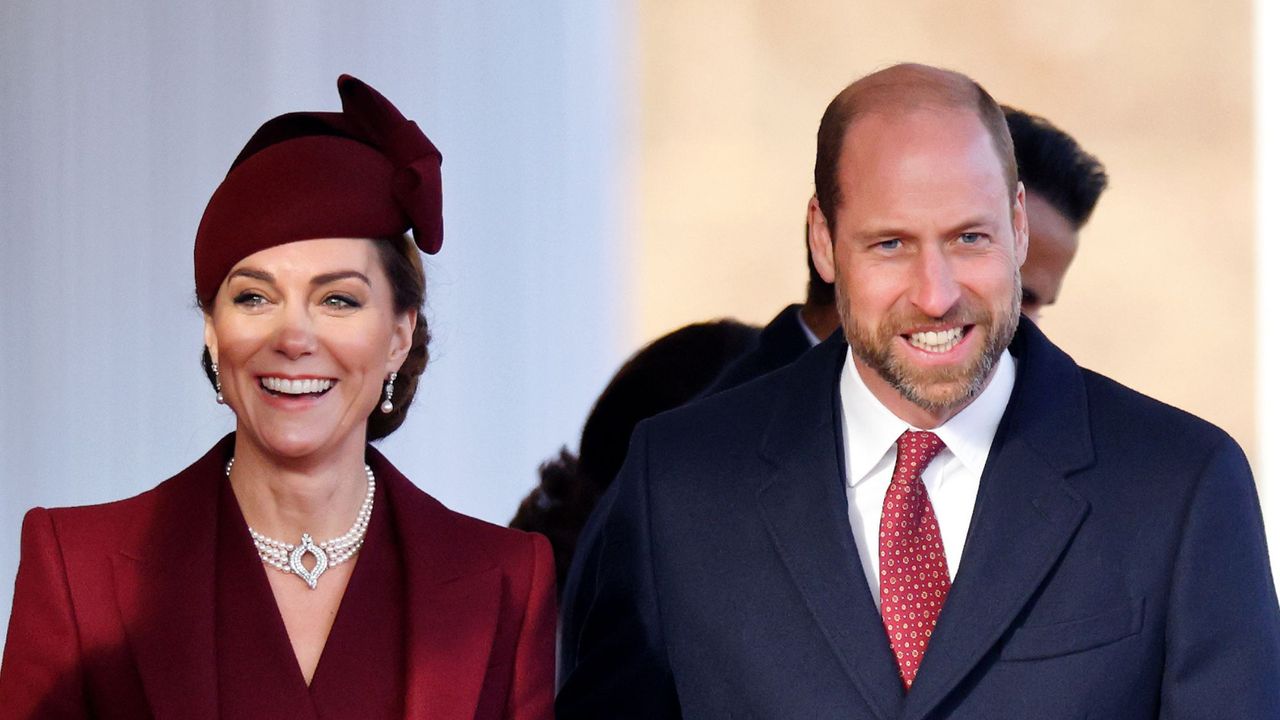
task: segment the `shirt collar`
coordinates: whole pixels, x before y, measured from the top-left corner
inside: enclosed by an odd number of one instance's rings
[[[845,438],[847,481],[851,487],[864,479],[885,456],[904,431],[914,428],[896,416],[871,393],[855,369],[851,348],[847,353],[840,381],[840,390]],[[1006,349],[1001,354],[991,380],[983,392],[959,413],[933,431],[945,444],[947,449],[976,476],[981,475],[1001,418],[1011,396],[1016,374],[1016,363]]]
[[[803,306],[795,308],[795,318],[799,325],[808,342],[810,347],[816,347],[821,341],[807,324],[804,319],[802,310]]]

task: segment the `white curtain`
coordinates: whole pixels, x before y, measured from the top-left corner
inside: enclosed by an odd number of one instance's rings
[[[192,240],[204,204],[251,132],[268,117],[287,111],[338,109],[335,78],[344,71],[368,81],[417,121],[443,152],[446,234],[443,252],[428,261],[428,320],[434,333],[432,360],[407,423],[381,447],[420,486],[455,509],[504,524],[536,480],[536,466],[565,443],[574,448],[586,411],[624,354],[629,334],[622,210],[626,123],[626,4],[552,0],[494,3],[459,0],[366,3],[261,1],[96,3],[59,0],[8,0],[0,5],[0,277],[0,619],[8,617],[21,516],[28,507],[102,502],[138,493],[188,465],[234,425],[230,412],[216,404],[199,367],[202,321],[193,301]]]

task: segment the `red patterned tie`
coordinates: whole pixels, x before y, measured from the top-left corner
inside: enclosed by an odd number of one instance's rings
[[[945,446],[934,433],[907,431],[899,438],[896,463],[892,479],[883,503],[879,540],[881,614],[891,645],[895,654],[904,686],[909,689],[914,680],[950,586],[950,578],[937,521],[922,480],[924,469]]]

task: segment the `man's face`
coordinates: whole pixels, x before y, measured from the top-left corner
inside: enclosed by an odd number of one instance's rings
[[[1021,306],[1023,314],[1038,322],[1040,313],[1044,307],[1054,304],[1060,292],[1064,277],[1077,252],[1078,244],[1077,232],[1068,219],[1034,191],[1027,190],[1026,195],[1027,216],[1030,232],[1030,242],[1026,259],[1021,269],[1022,286],[1023,290]]]
[[[903,113],[863,115],[848,128],[837,172],[842,196],[833,233],[814,200],[810,206],[812,247],[819,272],[835,282],[839,310],[859,374],[873,393],[896,415],[917,427],[934,428],[961,410],[985,387],[1000,353],[1006,348],[1016,327],[1021,294],[1018,271],[1027,249],[1026,221],[1021,186],[1012,202],[1000,162],[987,131],[973,111],[926,108]]]

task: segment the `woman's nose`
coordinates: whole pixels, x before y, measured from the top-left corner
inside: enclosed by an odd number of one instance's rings
[[[286,308],[285,312],[281,314],[281,322],[276,332],[275,343],[275,349],[290,359],[295,359],[314,352],[316,341],[312,319],[305,309],[295,306]]]

